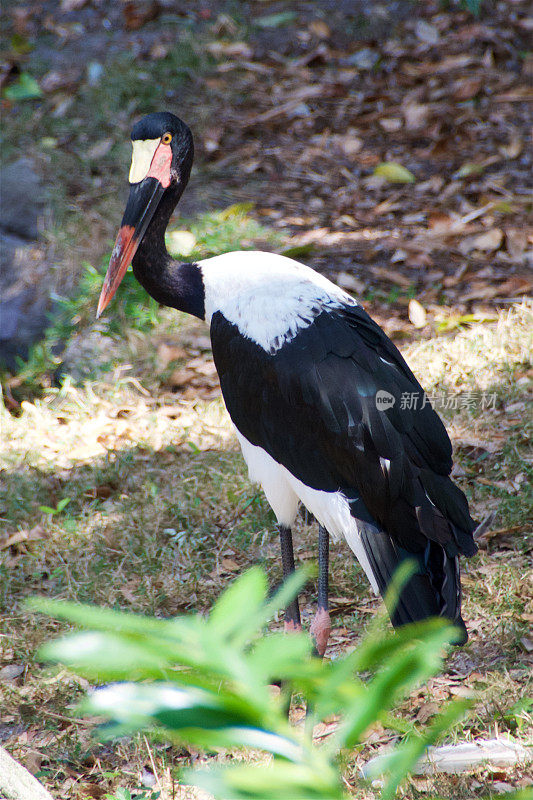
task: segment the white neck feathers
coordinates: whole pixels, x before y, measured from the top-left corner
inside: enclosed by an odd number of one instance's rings
[[[297,335],[299,331],[310,325],[318,314],[327,309],[357,304],[355,300],[331,282],[310,268],[283,256],[259,251],[237,251],[199,262],[204,283],[206,320],[209,324],[213,314],[218,311],[230,322],[236,325],[242,334],[261,346],[269,353],[273,353]]]

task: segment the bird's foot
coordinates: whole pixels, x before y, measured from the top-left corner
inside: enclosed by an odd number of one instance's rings
[[[302,631],[302,624],[293,620],[285,620],[284,625],[284,629],[285,633],[298,632]]]
[[[315,640],[317,652],[321,658],[324,655],[331,630],[331,624],[329,612],[323,608],[319,608],[317,611],[310,627],[310,631]]]

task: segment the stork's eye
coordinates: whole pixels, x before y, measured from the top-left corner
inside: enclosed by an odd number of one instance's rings
[[[161,140],[164,145],[169,145],[172,139],[172,134],[168,132],[163,135]]]

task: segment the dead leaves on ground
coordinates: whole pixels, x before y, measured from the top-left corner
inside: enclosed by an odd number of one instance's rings
[[[162,381],[164,386],[168,387],[171,391],[179,393],[181,399],[192,400],[199,398],[210,401],[221,395],[217,372],[209,349],[202,352],[198,346],[198,341],[196,341],[195,355],[180,345],[163,342],[158,345],[157,352],[157,362],[162,375]],[[201,340],[206,340],[207,347],[210,348],[209,338],[204,336]],[[181,364],[177,367],[177,362]]]
[[[399,249],[406,255],[396,265],[392,282],[401,289],[414,285],[420,305],[445,302],[467,312],[473,305],[507,302],[531,292],[530,262],[533,242],[527,223],[530,203],[525,175],[532,163],[528,154],[527,69],[516,47],[527,35],[525,3],[515,4],[516,18],[494,16],[471,24],[462,13],[406,22],[401,33],[368,49],[353,41],[350,46],[328,20],[329,36],[308,25],[304,35],[282,54],[271,49],[266,55],[251,37],[243,68],[227,49],[218,68],[218,92],[241,91],[238,107],[226,106],[217,121],[216,147],[207,141],[211,162],[223,170],[230,155],[234,175],[222,178],[247,200],[261,183],[262,212],[275,224],[293,229],[295,246],[312,231],[315,249],[310,260],[334,278],[337,271],[355,277],[354,292],[363,280],[369,288],[391,282],[390,264]],[[382,235],[376,238],[335,241],[335,232],[361,231],[365,226]],[[299,219],[289,211],[293,207],[309,212]],[[391,181],[409,181],[398,190]],[[258,179],[251,186],[246,176],[252,174]],[[304,20],[295,20],[294,27],[305,26]],[[380,271],[370,274],[369,264]]]

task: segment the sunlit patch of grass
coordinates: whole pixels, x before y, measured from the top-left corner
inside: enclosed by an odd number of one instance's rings
[[[498,384],[502,393],[511,389],[515,392],[525,390],[516,386],[515,372],[521,368],[525,371],[531,366],[531,354],[533,350],[533,304],[525,301],[514,305],[507,311],[499,313],[497,322],[478,323],[449,335],[436,336],[424,342],[418,342],[403,348],[403,352],[415,373],[421,376],[426,392],[436,388],[452,391],[487,390]]]
[[[497,528],[527,523],[526,515],[533,503],[532,489],[533,477],[530,446],[533,429],[533,420],[529,412],[533,391],[533,374],[531,360],[533,337],[532,303],[522,302],[499,314],[496,322],[478,323],[449,335],[436,336],[427,341],[414,343],[404,349],[404,354],[430,396],[436,398],[434,404],[444,419],[456,448],[456,457],[465,474],[457,479],[468,492],[480,519],[491,511],[498,511]],[[447,400],[448,407],[439,406],[439,399]],[[455,396],[457,408],[453,408]]]
[[[192,220],[183,220],[183,226],[194,238],[194,243],[190,251],[185,254],[186,258],[182,257],[179,248],[173,249],[174,236],[177,229],[177,224],[171,225],[167,233],[167,246],[170,252],[176,259],[194,261],[211,256],[236,250],[259,249],[263,247],[273,249],[282,245],[285,237],[280,232],[263,225],[249,215],[254,206],[250,203],[238,203],[223,209],[203,214]]]

